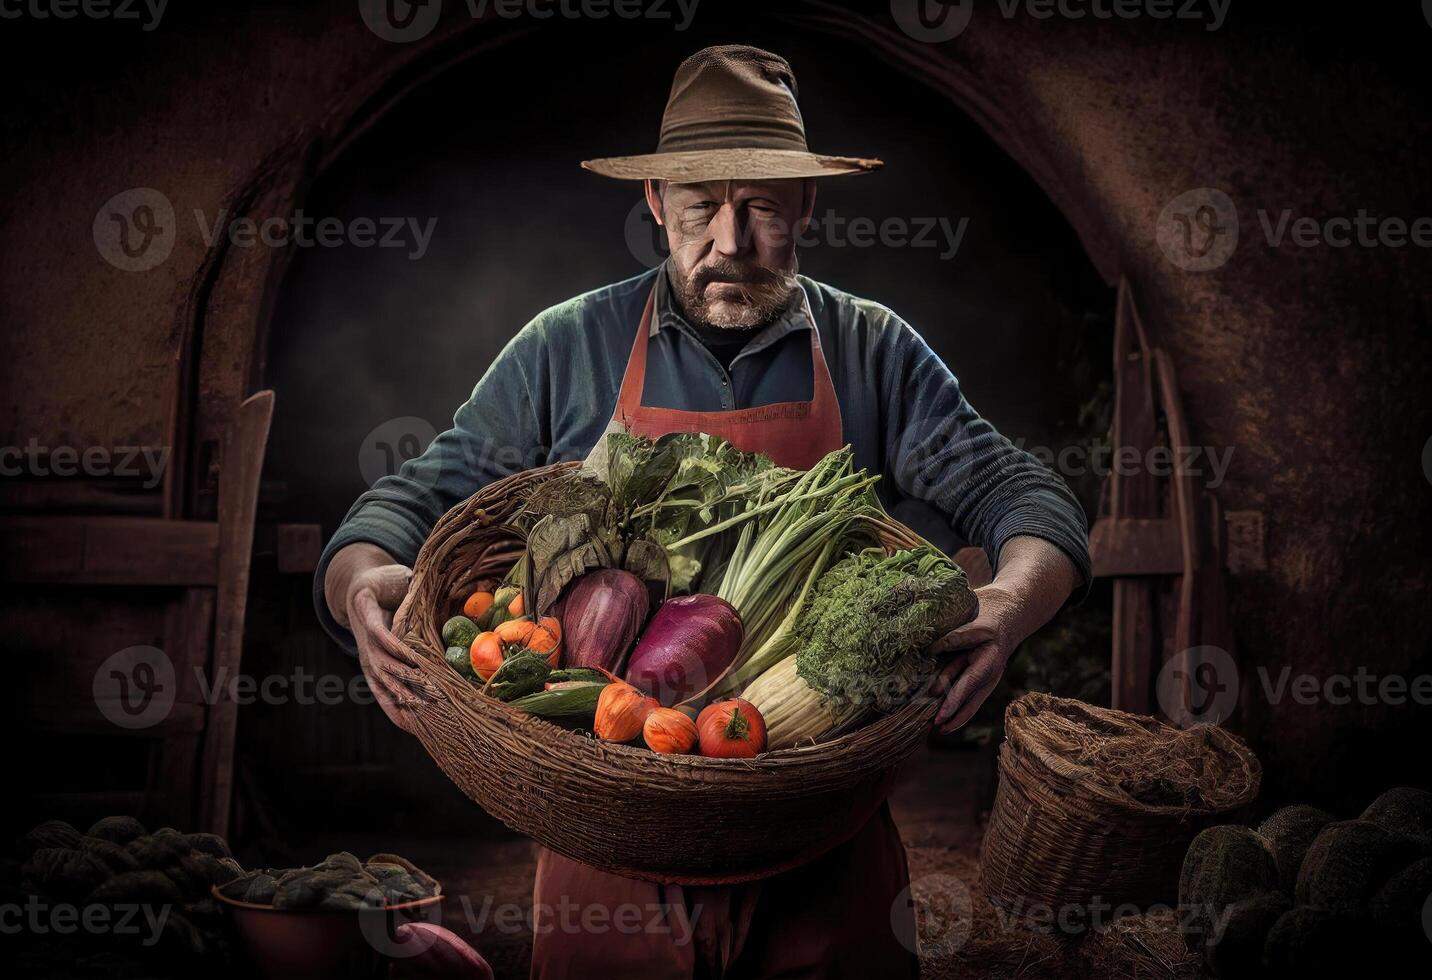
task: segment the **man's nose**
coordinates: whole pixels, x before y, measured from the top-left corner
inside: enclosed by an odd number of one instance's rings
[[[722,256],[734,257],[739,255],[749,246],[740,217],[735,207],[728,203],[722,205],[708,225],[708,231],[715,251]]]

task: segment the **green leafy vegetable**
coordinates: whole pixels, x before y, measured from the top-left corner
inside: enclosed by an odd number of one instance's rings
[[[501,701],[511,701],[541,691],[552,671],[545,657],[524,650],[508,657],[492,676],[484,690]]]
[[[899,551],[889,556],[875,550],[866,550],[841,561],[819,580],[808,606],[795,627],[801,639],[796,670],[811,686],[832,698],[857,697],[863,692],[901,699],[930,667],[924,651],[935,639],[971,619],[978,604],[963,571],[930,546]]]
[[[538,520],[529,533],[527,555],[530,560],[532,580],[536,592],[534,612],[541,614],[556,600],[567,583],[592,569],[610,567],[614,564],[611,545],[615,543],[605,526],[594,524],[590,513],[581,512],[565,516],[548,515]]]

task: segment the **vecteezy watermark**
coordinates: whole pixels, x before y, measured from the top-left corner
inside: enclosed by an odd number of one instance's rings
[[[411,261],[422,260],[430,246],[437,223],[437,217],[387,216],[344,218],[312,216],[299,209],[290,214],[259,217],[231,214],[226,208],[211,217],[199,208],[192,211],[199,238],[210,249],[222,239],[237,248],[334,248],[341,247],[403,249]],[[171,200],[155,188],[126,189],[107,200],[97,212],[91,230],[99,254],[112,265],[125,271],[142,272],[155,268],[169,257],[177,240],[178,222]]]
[[[830,248],[900,248],[936,250],[939,259],[947,261],[957,256],[969,226],[970,217],[930,216],[874,218],[842,215],[828,208],[793,228],[777,218],[763,220],[759,233],[766,243],[779,247],[792,242],[799,248],[820,245]],[[666,253],[666,231],[656,221],[645,201],[641,199],[631,208],[624,223],[624,234],[630,253],[647,268],[660,264]],[[741,242],[746,245],[756,233],[747,226],[740,231]]]
[[[81,906],[67,903],[50,903],[35,895],[28,895],[24,903],[12,902],[0,903],[0,934],[9,935],[21,934],[66,936],[77,934],[137,937],[140,946],[151,947],[160,941],[172,907],[166,904],[157,906],[141,903],[92,903]]]
[[[1175,724],[1184,729],[1199,724],[1219,724],[1231,716],[1238,706],[1240,684],[1237,664],[1228,652],[1216,646],[1196,646],[1180,652],[1165,661],[1156,679],[1156,697],[1161,710]]]
[[[33,437],[23,446],[0,446],[0,476],[7,477],[31,476],[36,477],[142,477],[144,489],[151,489],[162,480],[170,453],[170,447],[129,446],[107,447],[43,446]]]
[[[1225,264],[1236,249],[1239,238],[1239,225],[1236,206],[1227,194],[1215,188],[1204,187],[1184,192],[1168,202],[1159,215],[1156,227],[1156,239],[1162,251],[1174,264],[1185,271],[1200,272],[1213,270]]]
[[[36,20],[69,20],[79,18],[95,20],[141,21],[141,31],[150,32],[158,28],[169,0],[0,0],[0,19],[14,20],[24,18]]]
[[[174,662],[163,650],[148,646],[133,646],[113,654],[98,667],[92,681],[92,691],[97,708],[106,719],[119,727],[131,730],[153,727],[167,719],[177,701],[179,678]],[[274,705],[331,706],[350,703],[364,705],[375,704],[377,699],[362,673],[349,676],[311,673],[300,664],[290,671],[259,676],[220,669],[211,676],[202,665],[192,665],[193,690],[202,703],[212,706],[225,699],[241,706],[256,704]]]
[[[1275,210],[1258,208],[1254,211],[1264,244],[1273,250],[1288,245],[1297,248],[1432,248],[1432,216],[1405,217],[1373,215],[1363,208],[1350,215],[1315,216],[1297,213],[1292,207]],[[1240,240],[1240,224],[1236,206],[1226,193],[1215,188],[1203,187],[1181,193],[1166,204],[1157,221],[1156,239],[1165,255],[1178,267],[1193,272],[1211,271],[1228,262]]]
[[[914,40],[929,43],[940,43],[951,40],[961,34],[969,25],[973,10],[973,0],[891,0],[890,9],[892,17],[901,30]]]
[[[526,18],[541,21],[556,18],[564,19],[672,21],[674,30],[683,31],[689,28],[700,0],[462,0],[462,4],[455,4],[449,9],[464,9],[471,19],[476,20],[492,17],[507,19]],[[384,40],[395,43],[409,43],[423,39],[435,29],[443,10],[442,0],[358,0],[360,17],[372,33]]]
[[[1256,213],[1266,242],[1270,247],[1279,247],[1286,241],[1299,248],[1331,247],[1400,248],[1411,246],[1421,248],[1432,248],[1432,215],[1409,219],[1394,216],[1386,217],[1372,215],[1360,207],[1353,216],[1337,215],[1318,218],[1308,215],[1296,215],[1292,209],[1285,208],[1275,213],[1260,208]]]
[[[397,475],[404,464],[422,455],[437,436],[436,430],[430,422],[419,417],[407,416],[388,420],[378,425],[366,435],[360,445],[358,455],[359,472],[365,484],[371,487],[383,478]],[[421,474],[409,474],[421,480]],[[430,474],[433,480],[438,476],[435,472]]]
[[[151,727],[166,719],[175,704],[177,692],[177,680],[173,663],[163,651],[155,647],[139,645],[126,648],[110,656],[96,670],[92,683],[92,692],[97,708],[106,719],[120,728],[133,730]]]
[[[631,902],[608,903],[580,901],[563,894],[554,901],[534,902],[530,907],[513,903],[498,903],[489,895],[476,908],[470,896],[461,896],[460,901],[468,925],[472,932],[479,933],[488,928],[503,934],[564,935],[598,935],[612,933],[623,935],[670,935],[673,946],[682,947],[691,942],[695,927],[703,911],[702,903],[694,903],[689,910],[683,903]]]
[[[1334,673],[1320,676],[1309,673],[1293,675],[1291,666],[1285,666],[1275,673],[1262,665],[1257,668],[1263,695],[1269,704],[1279,704],[1286,698],[1300,705],[1326,704],[1336,706],[1355,704],[1366,706],[1379,705],[1402,706],[1411,703],[1424,707],[1432,706],[1432,674],[1410,676],[1399,674],[1376,674],[1361,665],[1352,674]]]
[[[141,187],[124,190],[109,199],[98,209],[92,225],[92,236],[101,257],[115,267],[127,272],[142,272],[154,268],[167,259],[173,248],[177,233],[175,212],[169,199],[161,192],[152,188]]]
[[[891,907],[890,925],[898,941],[908,950],[929,959],[945,959],[954,955],[968,939],[973,925],[973,906],[970,889],[957,875],[935,873],[915,879],[898,894]]]
[[[1022,14],[1034,19],[1095,20],[1103,21],[1145,19],[1202,22],[1206,31],[1218,31],[1225,23],[1231,0],[997,0],[994,8],[998,15],[1008,20]],[[903,32],[915,40],[931,43],[950,41],[968,28],[973,14],[973,0],[890,0],[891,16]]]
[[[406,249],[408,259],[420,261],[427,252],[437,221],[437,217],[429,217],[424,223],[415,217],[360,217],[346,220],[335,217],[315,218],[298,209],[290,216],[273,216],[258,220],[248,216],[230,217],[226,210],[221,210],[211,222],[201,210],[195,209],[193,214],[205,245],[211,247],[222,235],[234,246],[240,248],[266,247],[285,248],[291,245],[303,248],[334,248],[346,245],[361,248]]]
[[[1429,437],[1423,448],[1421,457],[1423,473],[1428,482],[1432,484],[1432,437]]]
[[[1192,477],[1214,491],[1222,485],[1231,466],[1234,447],[1195,446],[1165,447],[1116,446],[1101,438],[1054,447],[1028,444],[1022,436],[1011,441],[1013,447],[1028,454],[1041,464],[1069,480],[1091,475],[1103,479],[1113,474],[1128,477],[1145,474],[1161,478]],[[894,478],[904,494],[931,501],[944,486],[969,474],[972,467],[986,465],[988,444],[971,436],[953,416],[919,418],[906,425],[896,444]]]
[[[1115,902],[1103,896],[1095,895],[1084,901],[1057,903],[1030,901],[1017,898],[1005,905],[992,904],[999,929],[1016,935],[1043,934],[1074,938],[1105,931],[1124,919],[1137,916],[1172,914],[1175,927],[1190,948],[1202,945],[1216,945],[1221,939],[1233,914],[1229,904],[1193,903],[1140,905],[1132,902]]]

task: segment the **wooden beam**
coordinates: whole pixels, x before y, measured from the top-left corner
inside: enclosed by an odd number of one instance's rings
[[[1153,658],[1161,643],[1156,584],[1140,578],[1115,579],[1113,590],[1113,647],[1111,661],[1111,699],[1113,708],[1147,715],[1152,707]],[[1152,364],[1147,337],[1127,278],[1120,278],[1117,298],[1114,349],[1115,404],[1111,437],[1116,454],[1128,446],[1145,453],[1158,439]],[[1128,476],[1115,472],[1108,478],[1107,515],[1116,519],[1161,517],[1161,494],[1157,479],[1143,467]]]
[[[224,443],[221,461],[218,525],[220,530],[220,576],[216,599],[216,618],[210,678],[236,676],[239,671],[260,476],[273,412],[274,393],[266,389],[251,396],[239,406],[236,420]],[[227,836],[233,792],[237,704],[224,693],[212,707],[204,740],[200,800],[202,828],[222,836]]]
[[[1183,558],[1178,526],[1171,518],[1099,518],[1090,532],[1090,546],[1094,576],[1099,577],[1129,578],[1144,576],[1181,575]]]
[[[218,526],[211,522],[165,520],[161,518],[112,516],[15,516],[0,519],[0,580],[23,583],[148,586],[215,585],[218,579]]]

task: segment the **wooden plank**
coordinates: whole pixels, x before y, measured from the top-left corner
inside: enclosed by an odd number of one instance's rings
[[[117,737],[143,739],[166,738],[175,735],[200,733],[204,730],[207,705],[177,702],[168,711],[163,719],[148,727],[129,729],[116,725],[105,712],[105,706],[98,701],[87,703],[79,702],[27,704],[24,714],[26,730],[71,734],[94,734]],[[118,705],[118,699],[103,699],[108,702]]]
[[[1177,524],[1181,549],[1181,568],[1177,588],[1177,610],[1172,637],[1172,655],[1178,655],[1196,645],[1194,620],[1198,601],[1196,591],[1198,583],[1194,573],[1202,563],[1201,546],[1196,513],[1198,490],[1192,472],[1175,472],[1170,480],[1174,510],[1173,517]],[[1189,431],[1174,367],[1166,352],[1156,349],[1153,354],[1160,396],[1174,459],[1187,459],[1184,451],[1189,444]]]
[[[1152,664],[1161,642],[1155,583],[1139,579],[1117,579],[1113,588],[1113,645],[1111,663],[1113,708],[1148,714],[1152,705]],[[1157,435],[1153,379],[1147,339],[1127,278],[1119,281],[1116,314],[1114,352],[1115,404],[1111,437],[1115,453],[1128,446],[1144,453],[1156,443]],[[1127,476],[1116,471],[1109,477],[1108,516],[1115,518],[1161,518],[1159,481],[1144,468]]]
[[[204,704],[199,729],[179,732],[161,742],[151,756],[148,782],[151,794],[168,800],[168,820],[188,826],[196,825],[199,815],[199,764],[205,732],[212,705]],[[214,625],[216,595],[213,589],[189,589],[172,605],[167,619],[165,637],[166,649],[183,654],[182,659],[206,669]]]
[[[264,389],[240,404],[236,421],[224,444],[221,465],[219,508],[220,547],[220,571],[216,602],[216,620],[210,678],[238,675],[240,665],[247,594],[260,475],[273,412],[273,392]],[[211,709],[204,743],[200,804],[200,826],[211,832],[227,836],[233,792],[237,706],[227,695],[227,686]]]
[[[1090,533],[1090,547],[1093,564],[1093,574],[1097,577],[1129,577],[1178,575],[1182,568],[1182,553],[1178,526],[1168,518],[1106,518],[1097,519]]]
[[[310,574],[316,571],[323,547],[322,528],[317,524],[278,524],[276,532],[276,551],[277,569],[280,574]]]
[[[23,583],[156,586],[214,585],[218,578],[218,526],[212,522],[176,521],[150,517],[70,516],[13,516],[0,519],[0,580]]]

